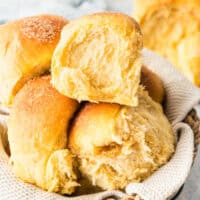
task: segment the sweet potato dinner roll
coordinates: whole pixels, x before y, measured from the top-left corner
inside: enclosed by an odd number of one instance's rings
[[[74,157],[67,148],[67,131],[70,120],[73,116],[78,107],[78,103],[76,101],[62,95],[53,88],[50,83],[50,77],[48,76],[31,80],[19,91],[13,103],[8,125],[8,136],[10,145],[11,155],[10,161],[15,175],[24,181],[28,183],[34,184],[44,189],[52,192],[56,192],[64,194],[71,194],[74,190],[75,186],[78,186],[75,170],[76,163]]]
[[[148,91],[150,97],[155,101],[161,104],[163,103],[165,93],[163,84],[160,78],[154,73],[149,69],[147,67],[143,66],[141,70],[141,85],[143,85],[146,91]]]
[[[0,26],[0,102],[7,105],[11,104],[15,95],[29,79],[42,74],[49,70],[50,66],[51,58],[55,47],[60,37],[60,33],[63,27],[67,22],[63,17],[56,16],[50,15],[41,15],[39,16],[29,17],[22,19],[10,22],[6,24]]]
[[[80,111],[73,124],[69,136],[69,146],[72,152],[78,156],[79,160],[80,171],[85,178],[90,180],[92,184],[108,190],[115,189],[124,189],[127,184],[131,182],[138,182],[143,180],[153,173],[157,168],[166,163],[174,152],[174,148],[175,138],[171,126],[163,113],[161,106],[150,98],[147,93],[140,88],[139,95],[139,105],[136,107],[130,107],[117,104],[99,103],[100,104],[90,103],[86,104],[84,108]]]
[[[169,59],[172,63],[177,68],[196,85],[200,87],[200,0],[148,0],[146,1],[136,0],[135,5],[135,16],[139,21],[142,31],[144,38],[144,46],[157,52],[161,55]]]
[[[86,16],[71,22],[63,28],[61,39],[58,44],[52,58],[52,83],[62,94],[80,101],[85,100],[95,102],[113,102],[133,106],[137,105],[137,97],[136,95],[139,83],[141,66],[140,57],[142,46],[142,36],[138,25],[133,18],[123,14],[115,13],[100,13]]]

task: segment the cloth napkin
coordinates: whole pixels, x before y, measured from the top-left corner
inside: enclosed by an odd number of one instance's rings
[[[180,188],[185,181],[190,171],[192,163],[194,142],[193,133],[190,127],[182,122],[182,121],[190,110],[194,107],[198,107],[198,103],[200,102],[200,89],[194,86],[173,67],[168,61],[147,49],[144,49],[142,53],[143,64],[159,75],[163,81],[166,93],[166,98],[165,113],[172,124],[175,133],[179,132],[179,137],[177,142],[176,151],[174,155],[169,162],[158,170],[151,176],[141,183],[130,183],[126,188],[124,193],[119,191],[110,191],[76,197],[66,197],[56,194],[43,191],[35,186],[21,182],[13,175],[11,168],[9,164],[9,159],[4,150],[2,142],[0,145],[0,199],[3,200],[68,200],[99,200],[113,196],[117,198],[125,197],[128,194],[138,194],[145,200],[163,200],[172,197]],[[7,130],[6,123],[8,116],[9,110],[2,107],[0,107],[0,133],[4,137]]]

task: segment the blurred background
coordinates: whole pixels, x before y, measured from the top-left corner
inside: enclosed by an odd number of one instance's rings
[[[103,11],[107,10],[120,11],[129,14],[131,14],[133,7],[133,1],[131,0],[0,0],[0,17],[1,21],[6,21],[27,16],[39,14],[49,13],[54,14],[61,15],[65,17],[70,20],[81,16],[82,15],[94,12]]]
[[[132,15],[133,11],[134,4],[133,0],[0,0],[0,23],[4,23],[8,21],[23,17],[28,16],[39,14],[49,13],[54,14],[61,15],[65,17],[70,20],[71,20],[86,14],[91,13],[102,11],[119,11],[127,14]],[[175,200],[200,200],[200,172],[199,174],[200,166],[200,151],[195,162],[191,173],[187,180],[187,181],[180,195]]]

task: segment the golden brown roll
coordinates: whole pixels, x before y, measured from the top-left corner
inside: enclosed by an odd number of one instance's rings
[[[26,182],[34,184],[44,189],[52,192],[56,192],[64,194],[71,194],[74,190],[75,186],[78,186],[77,179],[75,172],[76,163],[74,157],[67,148],[67,131],[70,120],[73,116],[78,107],[78,103],[77,102],[62,95],[53,88],[50,83],[50,76],[35,79],[28,82],[17,94],[13,103],[8,123],[8,135],[11,153],[11,162],[13,170],[16,176]]]
[[[95,102],[113,102],[133,106],[137,105],[137,97],[136,95],[139,83],[141,66],[140,57],[142,46],[142,36],[138,24],[130,17],[123,14],[115,13],[99,13],[87,16],[86,16],[71,22],[63,29],[60,40],[53,55],[51,68],[52,72],[52,83],[58,91],[67,96],[78,100],[79,101],[85,100]]]
[[[144,46],[157,52],[163,56],[167,58],[187,77],[195,84],[200,87],[200,0],[194,0],[190,1],[186,0],[152,0],[144,1],[136,0],[135,5],[135,12],[134,16],[138,19],[143,33],[144,39]]]
[[[63,17],[56,16],[50,15],[42,15],[38,16],[30,17],[10,22],[6,24],[0,26],[0,90],[0,102],[6,105],[11,104],[15,95],[28,80],[36,76],[40,75],[49,70],[52,56],[55,47],[60,37],[60,33],[63,27],[67,22]]]
[[[141,82],[140,82],[148,92],[150,97],[155,101],[161,104],[163,103],[165,93],[163,84],[161,80],[157,75],[147,68],[148,67],[143,66],[141,70]]]
[[[100,104],[89,103],[80,111],[73,124],[69,136],[69,146],[72,152],[77,155],[79,159],[80,171],[85,178],[90,180],[91,183],[105,189],[123,189],[129,182],[138,182],[143,180],[153,173],[156,169],[167,162],[174,151],[175,138],[171,127],[167,119],[163,113],[161,106],[150,98],[147,93],[140,88],[139,95],[139,105],[136,107],[130,107],[117,104],[99,103]]]

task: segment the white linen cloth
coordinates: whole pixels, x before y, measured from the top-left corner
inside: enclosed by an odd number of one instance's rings
[[[138,194],[145,200],[163,200],[173,196],[180,188],[185,181],[190,171],[192,163],[194,139],[192,130],[188,125],[181,122],[187,114],[195,105],[197,108],[200,101],[200,89],[194,86],[173,67],[168,61],[147,49],[144,49],[142,53],[143,55],[143,63],[149,68],[160,76],[163,81],[166,92],[166,102],[165,111],[169,120],[172,124],[175,132],[179,131],[180,135],[177,145],[175,154],[169,162],[158,170],[151,176],[142,183],[130,183],[126,188],[126,193],[118,191],[109,191],[95,194],[76,197],[66,197],[56,194],[43,191],[36,187],[22,182],[18,180],[15,177],[12,172],[8,162],[9,159],[3,150],[3,145],[0,143],[0,200],[65,200],[69,199],[76,200],[100,200],[111,196],[115,196],[119,198],[126,196],[128,194]],[[6,110],[0,107],[0,133],[2,134],[7,131],[6,124],[7,119],[9,110]]]

